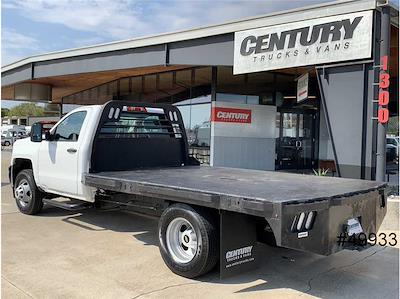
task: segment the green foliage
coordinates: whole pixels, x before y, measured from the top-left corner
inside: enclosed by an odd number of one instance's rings
[[[44,114],[44,108],[39,106],[34,103],[23,103],[21,104],[16,106],[10,109],[8,113],[8,116],[43,116]]]
[[[394,136],[399,136],[399,116],[391,116],[389,119],[387,130],[387,134],[396,135]]]
[[[9,111],[9,109],[5,108],[1,108],[1,117],[4,117],[8,115]]]
[[[321,169],[320,168],[316,170],[314,168],[313,171],[316,176],[326,176],[329,171],[329,169],[323,169],[325,168]]]

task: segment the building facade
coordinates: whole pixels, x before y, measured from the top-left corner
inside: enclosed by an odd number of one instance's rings
[[[381,163],[386,163],[382,147],[388,122],[398,119],[398,8],[379,2],[350,0],[337,2],[180,32],[42,55],[17,62],[2,68],[2,99],[12,99],[36,101],[49,101],[59,104],[65,114],[71,105],[102,104],[111,99],[138,102],[170,103],[177,106],[183,115],[191,153],[204,164],[255,169],[309,172],[313,169],[324,168],[337,176],[368,179],[382,179]],[[382,74],[390,75],[390,83],[383,82]]]

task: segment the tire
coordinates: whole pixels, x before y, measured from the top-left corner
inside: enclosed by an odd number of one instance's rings
[[[158,229],[159,231],[160,252],[164,261],[171,271],[181,276],[189,278],[197,277],[206,273],[213,269],[219,258],[219,242],[217,226],[213,220],[212,215],[206,210],[196,210],[188,205],[180,204],[174,204],[166,209],[161,216]],[[184,244],[185,240],[188,241],[186,247]],[[178,236],[181,231],[181,238]],[[192,248],[187,245],[190,244]]]
[[[4,144],[6,146],[10,146],[10,142],[9,141],[5,141]]]
[[[38,189],[34,180],[33,173],[31,169],[26,169],[19,172],[16,177],[14,188],[14,196],[17,205],[20,211],[25,214],[32,215],[39,213],[43,207],[43,193]]]

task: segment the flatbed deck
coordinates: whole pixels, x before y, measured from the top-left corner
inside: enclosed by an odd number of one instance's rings
[[[255,215],[273,204],[297,203],[351,196],[383,188],[386,184],[382,182],[317,176],[268,171],[218,167],[196,166],[143,169],[131,171],[126,171],[91,173],[84,174],[84,183],[90,186],[118,192],[156,197],[168,200],[177,199],[194,204],[204,205],[223,209],[229,207],[229,210],[238,210],[234,206],[242,208]]]

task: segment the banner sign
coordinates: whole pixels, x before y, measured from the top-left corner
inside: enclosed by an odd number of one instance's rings
[[[212,110],[212,116],[211,120],[214,122],[219,122],[240,123],[251,123],[251,110],[247,109],[226,108],[220,107],[213,107]]]
[[[239,74],[317,64],[359,59],[370,58],[372,47],[372,31],[373,11],[368,11],[360,12],[297,22],[236,32],[234,42],[234,61],[233,74]]]
[[[300,102],[308,98],[308,94],[309,78],[309,74],[307,73],[298,78],[297,81],[297,102]]]

